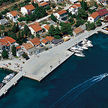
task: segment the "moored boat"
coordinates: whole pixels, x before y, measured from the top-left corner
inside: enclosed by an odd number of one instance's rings
[[[76,52],[75,55],[81,57],[85,57],[85,55],[81,52]]]

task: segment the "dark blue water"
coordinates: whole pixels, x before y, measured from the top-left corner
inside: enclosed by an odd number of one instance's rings
[[[22,78],[16,86],[10,89],[8,93],[2,98],[0,100],[0,108],[49,108],[59,99],[70,90],[76,86],[89,79],[93,77],[94,76],[104,73],[108,73],[108,35],[103,34],[99,33],[90,38],[90,40],[92,40],[94,46],[93,48],[89,48],[89,50],[85,51],[84,52],[86,56],[85,58],[81,58],[73,56],[71,57],[63,64],[52,73],[40,83],[26,78]],[[102,80],[98,82],[79,95],[74,101],[72,101],[73,97],[66,97],[68,100],[68,104],[67,106],[65,101],[60,103],[60,106],[55,107],[58,108],[63,108],[62,106],[66,106],[64,108],[103,108],[108,108],[108,77],[107,77]],[[8,71],[0,70],[0,81],[1,81]]]

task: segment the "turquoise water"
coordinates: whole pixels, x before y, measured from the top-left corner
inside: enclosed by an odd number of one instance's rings
[[[104,73],[108,73],[108,35],[103,34],[99,33],[90,38],[90,40],[92,40],[94,47],[86,51],[83,52],[86,56],[85,58],[81,58],[73,56],[71,57],[64,63],[47,77],[40,83],[36,81],[25,78],[22,78],[17,85],[10,89],[8,93],[3,97],[0,100],[0,108],[51,108],[52,105],[59,99],[63,96],[70,90],[80,84],[86,81],[94,76]],[[70,96],[66,96],[66,101],[68,98],[68,104],[64,101],[58,104],[61,106],[56,106],[56,108],[108,108],[108,79],[107,77],[102,80],[98,82],[83,92],[76,98],[72,100],[74,95]],[[9,73],[8,71],[0,70],[0,81],[2,80],[5,75]],[[81,88],[77,89],[78,93],[83,88],[79,89]],[[84,90],[85,89],[84,87],[86,86],[83,86]]]

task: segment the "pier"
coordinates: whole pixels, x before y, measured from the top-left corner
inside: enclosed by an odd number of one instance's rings
[[[18,82],[18,81],[24,74],[24,73],[20,71],[19,73],[18,73],[7,83],[0,89],[0,97],[5,94],[6,94],[9,89]]]

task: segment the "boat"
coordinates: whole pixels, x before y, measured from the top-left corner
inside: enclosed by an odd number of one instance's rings
[[[3,83],[0,83],[0,90],[3,86]]]
[[[81,57],[85,57],[85,56],[82,52],[78,52],[76,53],[75,54],[75,55]]]
[[[81,52],[81,51],[76,49],[74,50],[70,50],[73,52],[78,53],[76,52]]]
[[[88,41],[87,43],[88,47],[93,47],[93,46],[91,42],[92,41]]]
[[[82,49],[88,49],[88,46],[86,44],[82,46]]]
[[[2,83],[6,83],[10,81],[15,75],[15,73],[12,73],[10,74],[5,77],[4,78],[2,82]]]
[[[89,40],[85,39],[80,43],[83,45],[86,43],[87,43],[87,41]]]

